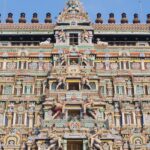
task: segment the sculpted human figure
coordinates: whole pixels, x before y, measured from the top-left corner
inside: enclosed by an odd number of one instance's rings
[[[11,112],[15,111],[14,110],[14,104],[12,103],[8,105],[9,109],[8,111]]]
[[[59,59],[59,63],[61,66],[65,63],[67,62],[67,55],[61,55],[61,57]]]
[[[83,77],[81,82],[82,86],[82,88],[83,90],[85,86],[86,87],[89,89],[92,89],[90,85],[89,79],[87,77]]]
[[[52,109],[54,113],[52,117],[52,119],[54,119],[59,115],[61,114],[59,113],[64,113],[64,111],[65,103],[63,102],[56,101],[58,102],[54,102]]]
[[[40,114],[38,114],[37,117],[37,125],[38,127],[42,126],[43,122],[43,120]]]
[[[84,114],[88,113],[92,118],[96,119],[96,115],[93,109],[92,108],[93,103],[93,99],[91,98],[89,99],[88,100],[83,106],[83,112]]]
[[[63,77],[58,77],[57,81],[58,79],[58,83],[56,87],[56,90],[60,88],[61,86],[65,86],[65,79],[67,78]]]
[[[64,43],[65,41],[66,36],[64,31],[62,29],[61,32],[60,30],[58,34],[59,42],[60,42]]]
[[[90,35],[88,31],[84,30],[81,35],[81,41],[84,42],[88,43],[89,41],[89,37]]]
[[[59,137],[55,134],[51,134],[50,137],[50,147],[49,145],[48,150],[56,149],[57,146],[59,149],[62,148],[61,141],[62,141],[61,137]]]
[[[101,140],[100,141],[99,136],[97,132],[96,134],[92,135],[89,140],[90,142],[90,147],[92,148],[96,148],[98,150],[103,150]]]

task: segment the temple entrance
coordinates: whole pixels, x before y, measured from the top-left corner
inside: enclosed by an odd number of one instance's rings
[[[83,150],[83,141],[81,140],[68,140],[67,143],[67,150]]]

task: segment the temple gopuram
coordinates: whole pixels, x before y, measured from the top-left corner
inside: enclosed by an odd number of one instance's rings
[[[86,11],[79,0],[68,0],[63,10],[58,16],[56,22],[52,24],[51,13],[47,13],[44,23],[39,23],[38,14],[34,13],[30,24],[26,22],[26,13],[21,13],[18,23],[14,23],[13,14],[9,13],[5,23],[0,22],[0,150],[150,150],[150,14],[147,15],[146,23],[141,23],[138,14],[134,14],[133,22],[128,24],[128,19],[126,14],[122,13],[120,24],[116,23],[115,17],[112,12],[109,16],[108,23],[103,23],[102,15],[98,13],[95,23],[91,22]]]

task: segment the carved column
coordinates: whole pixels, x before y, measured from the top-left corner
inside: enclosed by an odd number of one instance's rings
[[[39,80],[36,85],[37,93],[36,93],[39,97],[41,94],[41,82]]]
[[[6,70],[6,63],[7,63],[5,59],[3,62],[3,70]]]
[[[144,70],[145,70],[145,67],[144,60],[141,60],[141,69]]]
[[[8,122],[8,127],[11,127],[12,126],[13,114],[12,112],[8,112],[7,114]]]
[[[14,112],[13,117],[13,126],[15,126],[16,120],[16,112]]]
[[[31,150],[33,143],[29,141],[27,143],[27,147],[28,149],[26,150]]]
[[[29,115],[29,128],[33,128],[33,119],[34,117],[33,112],[29,112],[28,117]]]
[[[64,139],[63,144],[64,149],[62,150],[67,150],[67,140],[65,140]]]
[[[107,92],[108,96],[112,97],[110,96],[112,96],[112,91],[113,87],[112,89],[112,84],[113,83],[109,82],[107,84],[107,88],[108,94]]]
[[[136,110],[136,118],[137,126],[140,127],[141,127],[141,114],[140,110]]]
[[[41,150],[40,146],[44,143],[41,141],[39,141],[37,142],[38,150]]]
[[[113,142],[109,142],[110,150],[113,150]]]
[[[88,141],[86,140],[84,140],[83,143],[83,150],[87,150],[87,145]]]
[[[24,123],[25,126],[27,126],[27,112],[25,112]]]
[[[115,112],[114,115],[116,123],[116,127],[119,127],[120,129],[120,120],[121,116],[119,112]]]

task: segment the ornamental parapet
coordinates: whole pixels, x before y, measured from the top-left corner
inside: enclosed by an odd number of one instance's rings
[[[73,121],[75,122],[69,121],[66,119],[62,119],[64,120],[60,119],[44,120],[43,125],[43,127],[48,128],[54,126],[56,127],[54,128],[69,128],[75,126],[76,128],[80,127],[81,128],[94,128],[95,126],[95,122],[99,127],[103,127],[105,122],[106,121],[101,120],[97,120],[97,121],[93,119],[89,119],[90,118],[86,119],[83,119],[79,121]]]
[[[5,101],[40,101],[41,100],[41,96],[29,95],[28,96],[26,95],[20,97],[19,95],[18,97],[14,95],[2,95],[1,97],[0,95],[0,100]]]

